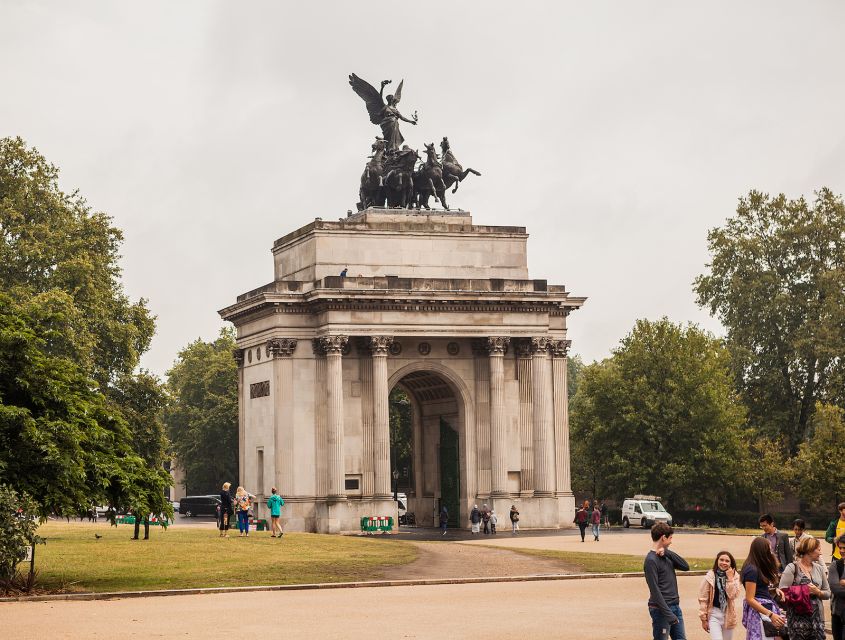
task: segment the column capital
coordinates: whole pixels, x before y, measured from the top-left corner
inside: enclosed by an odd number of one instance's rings
[[[567,357],[569,348],[571,347],[571,340],[552,340],[549,347],[553,357],[560,358]]]
[[[312,344],[312,349],[315,356],[326,356],[326,351],[323,346],[320,338],[314,338],[311,340]]]
[[[514,340],[514,345],[517,358],[530,358],[532,353],[531,348],[531,343],[530,339],[524,339],[520,339]]]
[[[232,356],[235,361],[238,368],[243,367],[244,361],[244,353],[245,353],[243,349],[236,348],[232,350]]]
[[[394,341],[393,336],[380,335],[378,336],[369,336],[368,343],[369,349],[373,356],[387,356],[389,352],[390,348]]]
[[[327,354],[342,354],[347,345],[348,340],[348,336],[344,335],[332,335],[328,336],[324,336],[319,338],[321,348]]]
[[[486,338],[486,347],[489,355],[496,356],[505,355],[511,338],[504,336],[491,336]]]
[[[533,355],[540,354],[547,351],[549,347],[550,341],[549,337],[542,336],[537,337],[530,337],[530,350]]]
[[[296,348],[297,344],[297,339],[291,338],[273,338],[268,340],[266,348],[266,355],[273,358],[288,357],[292,355]]]

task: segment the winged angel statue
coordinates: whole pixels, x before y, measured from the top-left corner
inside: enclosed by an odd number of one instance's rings
[[[385,86],[392,82],[388,80],[382,80],[380,90],[376,90],[373,86],[352,73],[349,77],[349,82],[354,91],[364,100],[371,122],[381,127],[388,154],[398,151],[404,140],[399,128],[399,120],[403,121],[413,125],[417,124],[417,116],[415,111],[412,119],[405,118],[399,111],[397,106],[400,101],[404,80],[400,81],[395,94],[386,96],[386,103],[383,94]]]

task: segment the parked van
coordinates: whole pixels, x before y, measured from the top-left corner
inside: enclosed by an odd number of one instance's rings
[[[632,498],[624,500],[622,508],[622,525],[627,528],[632,525],[646,528],[650,527],[659,522],[663,522],[672,525],[673,521],[671,514],[667,511],[661,503],[661,498],[657,496],[636,495]]]
[[[218,508],[221,503],[220,497],[216,495],[206,495],[202,496],[187,496],[182,498],[179,503],[179,513],[187,517],[198,516],[212,516],[217,517],[217,512]]]

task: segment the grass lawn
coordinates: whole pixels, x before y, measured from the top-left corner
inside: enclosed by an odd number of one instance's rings
[[[233,538],[221,539],[215,529],[195,526],[173,527],[166,530],[151,526],[150,541],[130,540],[134,527],[129,525],[110,526],[104,523],[62,523],[50,521],[41,526],[38,533],[48,541],[36,549],[36,565],[39,588],[53,591],[110,591],[335,582],[379,579],[381,568],[412,562],[418,555],[414,546],[404,542],[344,536],[297,533],[285,534],[282,539],[271,539],[267,532],[254,532],[247,538],[239,538],[235,530]]]
[[[750,528],[706,528],[683,527],[675,529],[684,531],[695,532],[700,532],[715,531],[721,533],[732,535],[762,535],[762,530],[758,528],[754,529]],[[824,542],[825,530],[808,530],[805,532],[812,536],[820,539]],[[780,532],[787,533],[791,538],[794,534],[790,527],[789,529],[779,529]]]
[[[578,552],[507,547],[509,550],[528,555],[554,559],[562,561],[572,565],[574,572],[589,573],[608,573],[643,572],[643,555],[605,554]],[[712,568],[713,558],[685,558],[690,566],[690,570],[706,570]],[[741,563],[739,557],[736,562]]]

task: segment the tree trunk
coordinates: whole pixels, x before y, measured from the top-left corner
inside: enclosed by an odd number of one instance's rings
[[[144,521],[144,540],[148,540],[149,538],[150,525],[149,518],[145,516]]]
[[[134,531],[134,535],[132,539],[134,540],[138,540],[139,538],[140,518],[137,516],[135,516]]]

